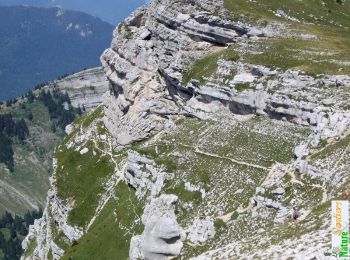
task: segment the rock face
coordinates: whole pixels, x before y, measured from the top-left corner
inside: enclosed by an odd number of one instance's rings
[[[190,56],[197,56],[210,50],[215,49],[217,44],[224,46],[228,43],[232,42],[246,32],[246,29],[203,12],[198,12],[195,6],[182,7],[177,3],[170,1],[152,1],[149,8],[142,8],[137,11],[115,30],[111,48],[105,51],[101,59],[103,67],[111,84],[111,93],[106,99],[105,104],[107,108],[105,123],[108,128],[115,136],[120,144],[126,144],[143,139],[151,133],[163,129],[166,119],[181,112],[181,98],[188,98],[191,94],[189,90],[185,90],[181,93],[176,93],[176,89],[169,89],[169,82],[178,82],[181,78],[181,72]],[[195,5],[203,3],[200,1],[194,1]]]
[[[150,192],[150,196],[154,197],[159,194],[163,187],[166,180],[170,180],[174,177],[173,174],[165,172],[161,169],[157,168],[155,163],[151,160],[137,153],[133,152],[129,152],[128,157],[125,176],[129,185],[135,188],[137,197],[141,198],[145,196],[147,192]]]
[[[49,88],[56,87],[62,92],[68,94],[71,101],[72,106],[78,108],[84,108],[88,111],[95,108],[103,102],[103,96],[109,89],[109,83],[106,76],[103,71],[101,67],[97,67],[99,68],[94,68],[85,70],[68,76],[60,80],[57,80],[50,84]]]
[[[263,114],[279,120],[285,120],[311,127],[317,132],[314,146],[322,139],[341,135],[350,123],[350,113],[335,108],[331,109],[324,103],[337,101],[336,95],[330,102],[326,94],[317,94],[317,99],[303,100],[313,96],[314,88],[318,86],[329,87],[334,85],[346,87],[350,87],[350,76],[326,76],[314,78],[295,71],[284,72],[263,67],[239,62],[219,61],[217,73],[220,79],[235,72],[236,76],[228,83],[208,79],[206,84],[200,85],[195,80],[186,86],[182,83],[182,75],[191,60],[207,53],[221,49],[239,39],[252,36],[247,32],[259,30],[240,23],[233,23],[211,14],[223,3],[219,1],[218,6],[206,1],[192,1],[192,5],[183,6],[169,1],[152,1],[149,8],[141,8],[115,30],[111,48],[105,51],[101,59],[103,67],[111,84],[111,91],[105,101],[107,109],[105,123],[121,145],[144,139],[150,134],[163,129],[168,119],[180,113],[188,114],[205,119],[220,110],[225,109],[235,114]],[[235,84],[249,84],[248,90],[236,91]],[[292,97],[293,92],[300,95]],[[264,33],[256,36],[265,37]],[[297,91],[303,89],[304,93]],[[211,6],[210,10],[205,8]]]
[[[37,245],[32,256],[28,259],[48,259],[50,249],[55,260],[63,256],[64,252],[53,240],[53,233],[52,228],[54,227],[62,232],[69,240],[69,242],[78,241],[83,234],[83,230],[78,227],[74,227],[68,224],[68,214],[73,205],[66,206],[64,202],[59,199],[55,182],[56,182],[55,176],[50,178],[51,187],[48,193],[46,206],[42,218],[38,220],[35,220],[34,225],[30,226],[29,233],[22,243],[23,250],[27,250],[31,242],[35,240]],[[54,160],[54,170],[56,170],[56,164]],[[24,256],[23,259],[27,259]]]
[[[186,110],[203,118],[209,117],[213,112],[216,113],[220,110],[224,109],[228,112],[243,115],[251,114],[266,115],[273,119],[289,121],[294,123],[312,128],[315,132],[315,138],[312,145],[316,147],[320,140],[335,137],[341,136],[350,124],[350,113],[341,108],[346,106],[342,97],[341,90],[337,93],[332,90],[336,83],[343,85],[344,90],[350,86],[350,77],[346,76],[326,76],[315,78],[305,75],[298,71],[278,71],[261,66],[246,64],[239,62],[228,62],[222,61],[218,63],[218,69],[217,76],[223,78],[224,76],[233,72],[237,74],[234,79],[226,84],[223,82],[218,82],[212,79],[203,86],[198,85],[195,81],[190,82],[190,87],[193,91],[193,96],[186,104]],[[236,90],[235,86],[240,83],[248,84],[245,90],[241,91]],[[315,87],[325,87],[324,91],[318,91],[315,94]],[[338,105],[331,106],[325,104],[327,101]],[[332,96],[331,102],[328,98]]]

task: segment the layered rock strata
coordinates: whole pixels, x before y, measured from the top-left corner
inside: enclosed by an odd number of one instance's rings
[[[181,73],[188,63],[189,59],[198,57],[209,51],[214,50],[233,42],[247,32],[245,28],[230,22],[222,20],[206,11],[198,11],[201,1],[194,1],[194,6],[188,5],[184,6],[170,1],[152,1],[149,8],[142,8],[138,10],[115,30],[111,48],[105,51],[101,59],[103,67],[111,84],[111,93],[106,99],[105,104],[107,108],[105,120],[105,124],[115,136],[120,144],[126,144],[143,139],[151,133],[161,130],[168,119],[180,113],[183,102],[190,98],[192,94],[190,90],[183,88],[182,92],[171,89],[181,81]]]
[[[338,98],[333,92],[331,100],[325,93],[321,96],[316,92],[320,86],[327,87],[346,88],[350,86],[350,78],[346,76],[323,76],[316,78],[294,71],[285,72],[248,64],[218,60],[217,78],[208,78],[204,85],[195,80],[186,85],[182,83],[182,76],[192,61],[208,53],[223,49],[232,43],[246,37],[264,37],[272,35],[262,29],[228,21],[214,15],[215,11],[220,11],[221,2],[215,5],[205,1],[191,1],[191,5],[183,5],[169,1],[152,1],[149,8],[142,8],[138,10],[115,30],[111,48],[105,51],[101,59],[103,67],[111,84],[111,90],[105,101],[106,109],[105,124],[122,145],[143,139],[150,134],[161,130],[174,115],[182,114],[203,118],[213,117],[219,111],[224,110],[237,114],[264,114],[279,120],[286,120],[299,124],[312,127],[315,131],[314,146],[322,139],[340,136],[350,123],[350,114],[340,107],[330,108],[329,103],[337,103]],[[249,84],[245,91],[237,91],[234,86],[238,84]],[[233,73],[236,75],[230,82],[224,82],[224,77]],[[298,89],[300,96],[292,96]]]
[[[103,102],[103,96],[109,89],[109,83],[105,74],[101,67],[96,68],[88,69],[68,76],[62,79],[54,81],[44,88],[47,89],[51,89],[56,88],[63,93],[67,93],[71,101],[71,105],[76,108],[80,107],[81,108],[87,111],[89,111],[95,108]]]

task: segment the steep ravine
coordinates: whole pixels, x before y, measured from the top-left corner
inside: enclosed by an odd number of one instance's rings
[[[170,259],[174,257],[189,259],[286,258],[290,257],[325,258],[329,252],[328,245],[330,241],[328,213],[331,199],[340,198],[349,181],[347,160],[348,156],[350,114],[346,108],[350,77],[346,75],[309,75],[299,70],[272,68],[245,62],[240,55],[242,50],[237,44],[252,41],[251,45],[287,35],[291,31],[286,22],[252,23],[230,20],[224,7],[224,1],[184,1],[152,0],[148,7],[140,8],[115,29],[111,47],[101,57],[102,65],[109,81],[110,89],[105,95],[104,104],[77,121],[69,129],[69,134],[56,150],[55,169],[43,218],[35,222],[23,244],[26,251],[23,259],[128,259]],[[290,222],[290,213],[293,207],[300,209],[301,217],[297,222]]]

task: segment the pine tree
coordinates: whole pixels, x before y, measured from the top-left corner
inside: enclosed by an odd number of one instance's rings
[[[19,139],[20,141],[24,141],[29,134],[29,130],[27,125],[24,120],[25,119],[23,119],[19,120],[16,124],[16,135]]]
[[[27,97],[27,99],[29,103],[33,103],[35,99],[35,97],[32,91],[29,91],[26,97]]]
[[[32,121],[33,119],[33,115],[31,111],[29,111],[28,114],[28,120]]]

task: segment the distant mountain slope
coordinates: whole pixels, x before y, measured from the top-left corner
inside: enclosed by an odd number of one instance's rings
[[[99,65],[99,57],[104,49],[109,45],[113,29],[113,26],[99,19],[83,13],[72,11],[67,11],[57,8],[48,8],[22,7],[0,7],[0,100],[9,99],[20,95],[30,89],[35,85],[40,83],[57,77],[64,74],[80,70],[87,67],[93,67]]]
[[[85,111],[97,107],[102,101],[102,93],[108,90],[108,83],[107,79],[102,71],[102,68],[98,67],[79,72],[62,79],[53,81],[40,89],[32,91],[25,98],[19,97],[17,102],[10,105],[0,105],[0,216],[8,211],[14,214],[22,215],[29,210],[37,210],[44,207],[45,200],[47,191],[49,187],[49,177],[52,172],[52,161],[54,148],[65,135],[62,128],[68,123],[66,119],[72,120],[71,113],[63,115],[58,103],[59,99],[55,97],[56,105],[52,106],[52,102],[47,102],[48,95],[44,100],[42,92],[50,92],[54,96],[66,99],[67,92],[71,105],[70,111],[79,115],[81,110]],[[16,123],[23,119],[29,130],[21,140],[12,134],[8,135],[6,131],[2,132],[4,128],[4,120],[2,120],[5,115],[10,116]],[[11,161],[7,152],[7,158],[2,157],[4,151],[12,149],[13,153],[10,158],[13,158],[13,166],[11,170],[6,162]],[[4,145],[5,135],[10,137],[11,141],[10,145]],[[15,131],[13,126],[9,130],[17,135],[20,131]],[[6,120],[5,125],[9,125],[10,120]],[[51,107],[51,114],[49,107]]]
[[[31,0],[0,0],[0,5],[22,5],[43,7],[47,7],[62,6],[63,8],[85,12],[96,16],[110,23],[115,24],[121,21],[128,16],[130,12],[146,2],[146,0],[130,0],[126,1],[120,0],[98,0],[100,1],[92,0]]]

